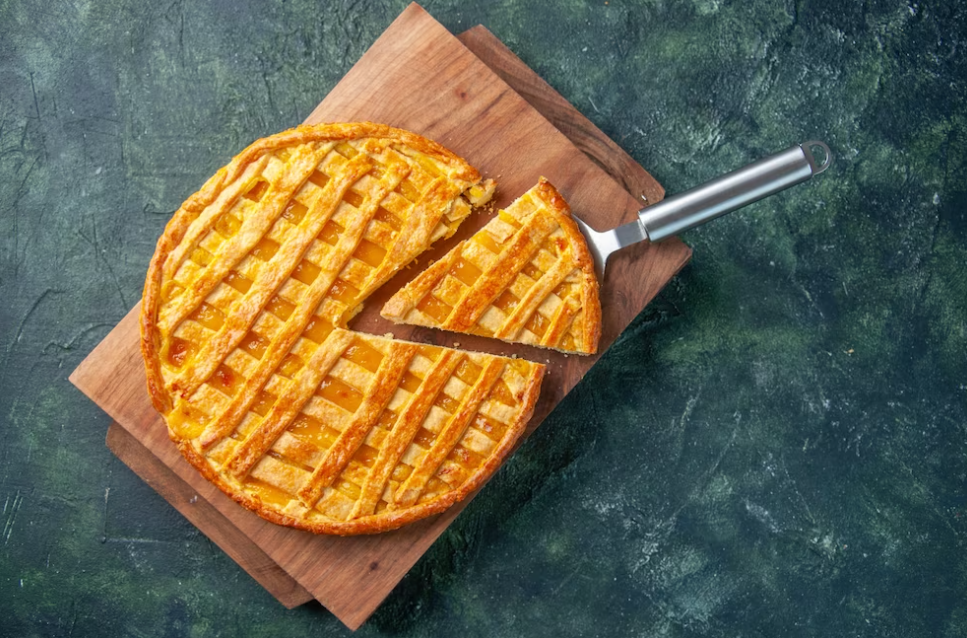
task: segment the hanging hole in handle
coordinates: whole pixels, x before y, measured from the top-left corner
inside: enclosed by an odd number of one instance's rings
[[[830,165],[832,161],[832,155],[828,146],[824,143],[820,141],[811,141],[801,144],[801,146],[812,170],[812,175],[818,175],[827,169]],[[820,161],[817,163],[814,153],[814,149],[820,150]]]

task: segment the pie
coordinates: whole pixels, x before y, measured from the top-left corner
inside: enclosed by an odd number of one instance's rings
[[[380,315],[395,322],[439,328],[583,354],[596,353],[601,329],[601,311],[593,258],[565,200],[543,176],[537,184],[495,217],[467,241],[462,242],[394,295],[382,308]]]
[[[480,486],[507,455],[533,412],[545,368],[539,364],[362,334],[345,329],[366,298],[437,239],[451,235],[474,206],[487,202],[494,185],[457,155],[420,136],[384,125],[356,123],[299,127],[255,142],[219,171],[176,212],[159,241],[149,269],[142,302],[141,333],[150,395],[184,457],[225,493],[270,521],[316,532],[342,535],[381,532],[442,511]]]

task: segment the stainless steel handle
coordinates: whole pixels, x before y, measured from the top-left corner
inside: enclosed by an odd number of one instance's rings
[[[650,241],[654,242],[692,228],[804,181],[824,171],[830,165],[832,158],[829,148],[821,141],[810,141],[762,159],[707,183],[671,197],[639,211],[639,219]],[[825,155],[818,164],[811,149],[815,147],[821,148]]]

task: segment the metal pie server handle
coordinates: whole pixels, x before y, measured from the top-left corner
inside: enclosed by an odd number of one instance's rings
[[[737,170],[639,211],[639,220],[648,239],[654,242],[692,228],[807,180],[827,169],[832,158],[829,148],[822,142],[810,141],[757,161]],[[812,152],[812,147],[819,147],[825,152],[821,163],[817,163]]]
[[[582,221],[576,220],[588,241],[589,248],[593,254],[598,275],[602,278],[609,255],[626,246],[646,240],[654,242],[692,228],[807,180],[827,169],[832,161],[832,155],[827,145],[819,141],[810,141],[757,161],[702,185],[663,200],[638,212],[639,219],[608,231],[600,232],[593,230]],[[813,153],[814,148],[822,149],[824,155],[818,162]]]

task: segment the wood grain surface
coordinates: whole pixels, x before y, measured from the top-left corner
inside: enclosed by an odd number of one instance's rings
[[[506,205],[544,175],[553,182],[569,201],[575,214],[601,230],[633,219],[643,195],[653,204],[664,192],[653,179],[483,28],[474,28],[457,39],[418,6],[410,4],[309,117],[308,122],[373,120],[413,130],[448,146],[498,182],[497,205]],[[319,536],[273,525],[235,504],[188,465],[168,439],[166,427],[147,397],[135,307],[73,373],[70,380],[108,412],[143,449],[151,452],[171,474],[152,473],[153,485],[215,541],[233,546],[229,554],[286,605],[305,597],[292,583],[308,592],[351,628],[358,628],[467,503],[463,502],[439,516],[383,535],[347,538]],[[351,329],[439,344],[523,357],[547,363],[548,371],[538,408],[527,430],[533,430],[597,360],[467,336],[389,324],[377,314],[383,302],[426,264],[487,223],[487,215],[472,216],[456,235],[419,260],[419,267],[405,270],[371,298]],[[634,246],[613,258],[602,286],[603,325],[601,353],[689,259],[690,250],[676,238],[659,244]],[[184,486],[163,488],[156,481],[181,481],[211,507],[186,509]],[[262,554],[282,568],[292,582],[264,569]],[[142,453],[129,446],[122,451],[134,469]],[[239,532],[221,532],[229,523]],[[226,156],[241,149],[227,149]]]

